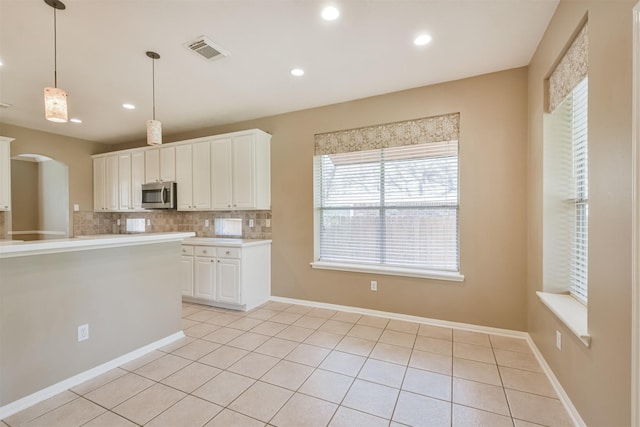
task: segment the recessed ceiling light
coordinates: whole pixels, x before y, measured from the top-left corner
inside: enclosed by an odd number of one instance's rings
[[[294,68],[289,72],[294,76],[303,76],[305,73],[303,69],[299,68]]]
[[[431,36],[427,34],[424,34],[419,36],[414,40],[414,44],[420,46],[425,45],[431,42],[432,41],[432,37]]]
[[[3,64],[2,60],[0,60],[0,66],[4,65]]]
[[[327,6],[329,7],[325,7],[322,11],[322,15],[323,19],[330,21],[334,20],[338,18],[340,14],[339,10],[336,7],[332,6]]]
[[[82,123],[82,120],[77,118],[71,118],[70,121],[74,123]]]
[[[136,108],[135,105],[127,103],[126,103],[122,104],[122,106],[123,108],[132,110]]]

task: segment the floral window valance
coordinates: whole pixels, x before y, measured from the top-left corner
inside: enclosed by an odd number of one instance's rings
[[[445,115],[424,118],[354,129],[319,134],[315,134],[315,155],[321,155],[360,151],[418,144],[458,140],[460,116],[459,112]]]
[[[588,25],[585,23],[549,78],[549,112],[553,112],[556,108],[588,74]]]

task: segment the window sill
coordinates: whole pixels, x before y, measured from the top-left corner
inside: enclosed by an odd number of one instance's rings
[[[563,294],[557,294],[537,291],[537,295],[545,306],[566,325],[569,330],[577,336],[584,345],[588,348],[590,347],[591,338],[588,333],[587,312],[587,307],[582,304],[569,295]]]
[[[316,261],[309,264],[313,267],[311,268],[320,269],[354,272],[369,273],[387,275],[413,277],[449,281],[460,282],[464,282],[464,276],[458,272],[446,272],[429,270],[405,268],[401,267],[378,266],[321,261]]]

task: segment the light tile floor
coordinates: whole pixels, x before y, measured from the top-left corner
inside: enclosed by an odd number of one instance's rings
[[[375,427],[428,426],[570,426],[571,421],[525,340],[298,305],[270,302],[257,309],[244,313],[188,303],[183,303],[183,325],[186,337],[31,407],[2,421],[1,426],[159,426],[171,427],[190,426]]]

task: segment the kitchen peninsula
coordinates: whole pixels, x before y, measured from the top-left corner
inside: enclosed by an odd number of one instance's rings
[[[181,322],[180,256],[182,240],[196,235],[190,232],[119,235],[19,243],[0,245],[0,418],[79,383],[112,367],[183,336]],[[80,341],[80,325],[88,325],[88,339]]]

